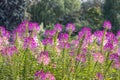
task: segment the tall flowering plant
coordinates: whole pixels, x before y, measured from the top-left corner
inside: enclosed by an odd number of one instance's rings
[[[75,25],[72,23],[68,23],[66,26],[66,32],[62,32],[62,25],[58,23],[54,25],[54,29],[50,30],[46,30],[44,34],[44,38],[40,41],[38,38],[38,34],[40,30],[39,24],[34,22],[24,21],[11,33],[6,30],[2,27],[0,27],[0,79],[3,80],[9,79],[12,80],[91,80],[106,80],[110,79],[113,80],[119,80],[120,60],[120,49],[119,45],[120,35],[120,31],[118,31],[116,35],[109,31],[112,27],[110,21],[104,21],[103,26],[104,30],[95,31],[93,34],[92,31],[89,27],[83,27],[78,33],[74,39],[71,34],[75,31]]]

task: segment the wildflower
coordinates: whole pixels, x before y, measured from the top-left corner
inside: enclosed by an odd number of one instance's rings
[[[15,47],[17,46],[11,46],[3,48],[0,52],[1,52],[3,56],[7,56],[5,55],[9,56],[12,56],[13,54],[18,52],[17,48]]]
[[[51,38],[46,38],[42,40],[42,44],[46,46],[49,45],[53,45],[53,42]]]
[[[55,48],[58,56],[60,56],[61,51],[59,47],[60,46],[56,46]]]
[[[46,76],[43,70],[39,71],[36,71],[35,75],[36,79],[34,80],[46,80]]]
[[[117,53],[113,53],[112,55],[111,53],[109,57],[111,61],[112,60],[115,62],[119,62],[119,57]]]
[[[97,73],[96,76],[98,80],[103,80],[104,78],[103,79],[103,74],[99,73]]]
[[[58,46],[63,49],[69,49],[70,47],[70,43],[66,42],[64,42],[60,41]]]
[[[49,80],[55,80],[55,79],[54,75],[49,72],[47,72],[46,75],[46,79]]]
[[[38,63],[41,63],[39,64],[43,63],[43,65],[48,65],[50,63],[50,59],[49,55],[47,51],[43,51],[43,53],[42,51],[38,57]]]
[[[76,31],[75,30],[75,25],[71,23],[68,23],[66,27],[66,30],[70,32]]]
[[[99,53],[95,53],[94,55],[93,53],[94,60],[95,62],[104,63],[105,58],[103,54]]]
[[[54,29],[55,31],[60,32],[62,31],[62,25],[58,23],[56,25],[55,23]]]
[[[120,29],[117,33],[116,37],[118,37],[116,38],[120,40]]]
[[[103,34],[104,36],[104,31],[95,31],[93,35],[96,37],[97,42],[102,42]]]
[[[120,55],[120,48],[118,48],[117,53],[119,57]]]
[[[91,29],[88,27],[84,27],[80,30],[82,31],[79,31],[78,36],[79,39],[83,38],[84,35],[86,39],[89,39],[91,35]]]
[[[105,44],[104,49],[104,50],[111,51],[113,48],[113,44],[108,42],[108,43]]]
[[[34,29],[37,34],[40,30],[39,24],[35,22],[29,22],[28,25],[28,30],[30,31],[34,31]]]
[[[0,26],[0,36],[10,38],[10,32],[6,30],[3,26]]]
[[[111,29],[112,26],[110,21],[106,20],[105,22],[104,20],[103,27],[103,28],[107,29]]]
[[[56,31],[54,30],[47,30],[46,29],[45,34],[48,38],[53,38],[51,37],[55,36]]]
[[[37,47],[38,45],[37,41],[36,43],[34,39],[35,38],[30,37],[26,37],[25,39],[24,37],[24,42],[23,46],[25,49],[28,48],[32,50],[33,49]]]
[[[70,43],[70,48],[72,51],[78,48],[79,42],[78,40],[72,40]]]
[[[84,63],[85,61],[86,63],[86,55],[84,54],[78,54],[76,58],[76,60]]]
[[[67,33],[61,33],[59,36],[59,41],[63,42],[67,42],[69,37]]]
[[[112,66],[116,69],[119,69],[120,71],[120,62],[113,62]]]
[[[42,70],[40,71],[36,71],[35,75],[36,79],[34,80],[56,80],[53,74],[49,72],[46,72],[46,73]]]

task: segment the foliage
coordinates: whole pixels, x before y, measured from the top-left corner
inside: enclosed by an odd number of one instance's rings
[[[92,7],[90,8],[86,11],[86,19],[87,19],[90,24],[91,22],[92,29],[97,30],[99,30],[102,22],[104,21],[102,20],[103,18],[102,12],[100,7]]]
[[[43,22],[44,24],[44,26],[54,23],[56,23],[59,18],[67,14],[71,13],[80,9],[80,1],[78,0],[42,0],[40,1],[36,4],[31,6],[28,10],[29,13],[31,14],[32,18],[31,17],[32,21],[36,21],[40,23]]]
[[[120,0],[105,0],[104,6],[103,9],[104,7],[103,14],[104,14],[104,18],[110,20],[112,22],[113,28],[112,30],[115,32],[119,29],[120,29],[120,9],[119,11],[120,7],[119,3],[120,5]]]
[[[80,21],[80,22],[84,23],[82,22],[86,23],[84,22],[88,23],[84,25],[91,27],[93,31],[101,29],[101,27],[100,27],[104,19],[102,11],[102,7],[104,2],[104,0],[88,0],[84,2],[81,4],[80,19],[79,17]]]
[[[6,28],[7,29],[11,31],[11,30],[15,29],[16,26],[24,20],[24,17],[25,13],[24,15],[26,8],[26,3],[27,5],[29,0],[1,0],[0,3],[0,24],[1,26],[5,26]]]

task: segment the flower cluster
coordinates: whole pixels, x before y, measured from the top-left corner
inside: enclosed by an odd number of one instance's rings
[[[46,73],[42,70],[40,71],[36,71],[35,76],[36,76],[35,80],[56,80],[54,76],[54,75],[49,72],[46,72]]]
[[[65,31],[62,31],[62,25],[58,23],[54,25],[54,28],[49,30],[45,30],[43,37],[40,41],[38,38],[38,34],[40,30],[39,24],[35,22],[24,21],[12,32],[11,33],[1,26],[0,29],[0,69],[1,67],[0,74],[1,74],[0,79],[4,79],[5,80],[9,78],[15,80],[17,79],[34,80],[32,79],[39,80],[80,80],[78,79],[84,80],[93,79],[102,80],[110,78],[114,80],[116,80],[119,73],[120,67],[120,31],[118,31],[116,35],[109,30],[113,27],[110,21],[104,21],[103,26],[104,30],[98,30],[94,32],[91,31],[93,30],[89,27],[83,27],[76,35],[72,35],[75,31],[75,25],[72,23],[68,23],[65,28],[66,28]],[[10,76],[11,72],[13,74]]]

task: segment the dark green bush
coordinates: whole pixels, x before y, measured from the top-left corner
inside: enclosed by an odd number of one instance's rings
[[[29,1],[30,0],[0,0],[0,26],[5,26],[7,30],[11,30],[10,31],[14,29],[15,29],[15,27],[25,19],[25,11],[27,7],[27,5]]]

